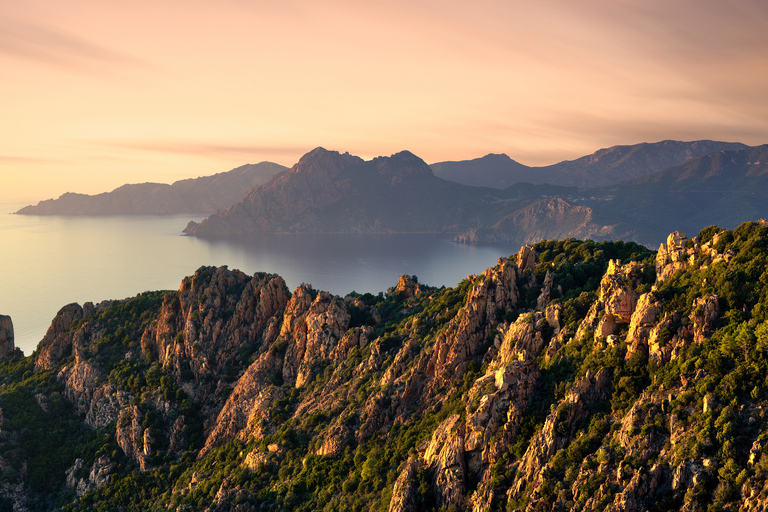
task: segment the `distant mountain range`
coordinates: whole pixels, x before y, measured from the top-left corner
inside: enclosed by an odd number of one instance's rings
[[[126,184],[110,192],[93,195],[66,193],[58,198],[42,201],[36,205],[27,206],[15,213],[29,215],[96,215],[141,214],[210,213],[229,206],[242,199],[247,192],[254,187],[264,183],[275,174],[288,168],[271,162],[263,162],[258,164],[247,164],[229,171],[205,177],[177,181],[171,185],[158,183]]]
[[[629,224],[604,222],[596,223],[590,207],[574,206],[564,201],[550,201],[551,197],[577,191],[549,185],[514,187],[502,191],[481,187],[471,187],[438,178],[424,161],[407,151],[367,161],[355,156],[317,148],[306,155],[290,170],[275,176],[267,183],[250,191],[243,200],[199,223],[190,222],[184,233],[197,236],[243,235],[261,233],[442,233],[454,235],[466,232],[476,233],[483,228],[496,225],[499,219],[512,219],[505,223],[503,232],[494,233],[493,240],[533,241],[541,236],[572,236],[614,238],[638,234]],[[573,217],[579,217],[578,225],[563,231]],[[463,236],[460,241],[489,241]]]
[[[408,151],[367,161],[352,155],[318,148],[304,155],[291,169],[268,163],[242,167],[219,175],[165,185],[151,184],[127,185],[107,194],[92,196],[70,194],[18,211],[27,214],[73,214],[215,212],[200,223],[190,222],[183,232],[191,236],[212,237],[266,233],[443,233],[465,243],[512,242],[529,243],[548,238],[624,239],[655,246],[672,230],[679,228],[695,233],[712,223],[728,229],[744,221],[768,217],[768,146],[749,147],[739,143],[704,141],[686,142],[664,141],[608,148],[576,160],[538,168],[524,166],[503,155],[490,155],[476,160],[429,165]]]
[[[544,184],[544,183],[585,188],[600,187],[654,173],[715,151],[744,149],[749,147],[743,144],[705,140],[689,142],[666,140],[661,142],[614,146],[571,161],[564,161],[550,166],[530,167],[516,162],[505,154],[490,154],[474,160],[441,162],[430,165],[436,176],[466,185],[503,189],[518,183]]]
[[[745,220],[768,216],[768,202],[763,200],[768,184],[764,176],[768,168],[768,146],[753,147],[704,141],[691,143],[667,142],[609,149],[568,164],[573,168],[587,169],[591,161],[597,175],[634,176],[655,151],[665,163],[682,159],[684,155],[719,143],[735,150],[717,150],[660,171],[604,187],[584,188],[519,183],[502,190],[462,185],[438,178],[423,161],[409,152],[368,160],[319,148],[305,155],[291,170],[273,177],[268,183],[252,190],[243,200],[199,223],[190,222],[184,232],[197,236],[240,235],[258,233],[310,233],[350,232],[371,233],[406,232],[434,232],[452,234],[457,241],[472,243],[510,241],[531,242],[546,238],[630,239],[653,246],[676,225],[695,232],[708,225],[733,226]]]

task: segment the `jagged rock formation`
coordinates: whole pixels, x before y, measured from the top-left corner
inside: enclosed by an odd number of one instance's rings
[[[94,195],[71,193],[65,193],[57,199],[50,199],[23,208],[16,213],[28,215],[90,215],[202,213],[210,213],[230,206],[241,199],[252,188],[267,182],[273,176],[287,169],[283,166],[268,162],[263,162],[258,164],[248,164],[223,173],[219,173],[211,176],[181,180],[171,184],[149,183],[124,185],[112,191]]]
[[[54,508],[91,509],[96,503],[117,509],[150,508],[232,510],[294,509],[483,510],[649,510],[760,509],[768,479],[768,416],[766,348],[768,344],[768,226],[752,222],[732,231],[706,228],[692,243],[676,232],[657,254],[635,244],[568,240],[537,243],[450,289],[436,289],[405,275],[387,294],[337,297],[304,285],[289,293],[280,277],[205,266],[183,281],[176,292],[151,292],[123,301],[61,308],[34,357],[11,356],[0,367],[0,505],[33,508],[44,500]]]
[[[4,359],[14,354],[15,350],[15,340],[12,320],[10,316],[0,315],[0,359]]]

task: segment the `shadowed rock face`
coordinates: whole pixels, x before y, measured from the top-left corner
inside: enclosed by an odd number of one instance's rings
[[[10,316],[0,315],[0,359],[8,357],[14,353],[15,349],[13,324]]]

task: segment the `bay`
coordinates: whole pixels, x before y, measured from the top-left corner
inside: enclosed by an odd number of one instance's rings
[[[421,283],[433,286],[454,286],[469,274],[479,273],[495,263],[500,256],[509,256],[520,247],[516,244],[497,246],[469,246],[452,243],[447,236],[406,234],[388,235],[261,235],[210,240],[184,236],[180,233],[189,220],[201,221],[204,216],[125,216],[91,217],[27,216],[6,214],[25,205],[0,205],[0,314],[12,316],[17,344],[27,355],[34,350],[58,310],[68,303],[120,299],[151,290],[176,290],[183,278],[204,265],[226,266],[251,274],[262,271],[282,275],[291,291],[302,283],[343,296],[352,291],[378,293],[395,285],[402,274],[416,275]]]

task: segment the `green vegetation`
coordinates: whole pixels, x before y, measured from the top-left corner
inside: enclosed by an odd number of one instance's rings
[[[23,484],[30,510],[231,510],[241,505],[258,510],[388,510],[395,484],[407,461],[424,461],[427,444],[444,421],[455,414],[465,429],[484,403],[500,409],[495,421],[488,407],[482,428],[492,429],[478,453],[464,453],[463,499],[487,495],[490,509],[561,509],[608,510],[620,495],[647,510],[697,509],[734,511],[752,488],[758,496],[768,476],[768,226],[748,222],[731,231],[708,226],[699,239],[713,242],[716,253],[701,251],[691,265],[659,283],[655,283],[655,253],[634,243],[566,240],[536,243],[539,265],[516,276],[517,306],[487,310],[479,291],[487,276],[464,280],[454,288],[420,286],[421,294],[351,294],[346,300],[350,320],[344,340],[326,338],[334,346],[354,340],[339,360],[332,350],[300,363],[307,379],[296,386],[285,361],[296,353],[293,337],[276,323],[273,342],[251,338],[233,349],[221,375],[206,375],[199,360],[187,355],[172,363],[161,358],[145,334],[163,326],[168,342],[204,355],[209,340],[184,337],[181,300],[176,292],[149,293],[110,305],[62,334],[81,343],[48,370],[35,369],[35,355],[0,361],[0,463],[3,483]],[[651,292],[661,306],[654,325],[666,319],[653,338],[668,356],[648,357],[651,349],[626,340],[630,328],[623,323],[607,341],[582,323],[598,300],[600,282],[611,260],[638,263],[638,280],[626,284],[636,296]],[[539,335],[544,348],[520,359],[535,367],[536,380],[526,401],[515,403],[516,383],[504,394],[494,374],[506,329],[514,321]],[[223,405],[249,364],[276,366],[260,374],[256,397],[239,398],[244,411],[234,433],[200,456]],[[440,492],[433,469],[422,463],[409,487],[420,510],[440,511]],[[559,332],[535,309],[547,271],[555,277],[550,299],[562,310]],[[86,485],[95,462],[104,457],[111,464],[108,481],[78,497],[65,475]],[[237,299],[247,288],[240,283],[227,287],[221,315],[211,314],[213,325],[221,327],[238,318]],[[96,389],[114,399],[108,422],[85,422]],[[460,364],[448,374],[429,376],[437,360],[461,352]],[[329,333],[331,321],[324,317],[313,327],[297,322],[296,332]],[[187,301],[198,311],[212,307],[213,290]],[[70,377],[77,363],[94,371],[73,387]],[[196,280],[201,289],[215,281],[213,269],[201,270]],[[704,302],[717,305],[713,324],[704,329]],[[262,416],[250,418],[252,401],[266,399]],[[483,324],[461,323],[474,318],[470,306],[487,313]],[[10,494],[0,495],[0,511],[9,507]],[[248,422],[249,435],[237,435]],[[246,339],[242,325],[233,330]]]

